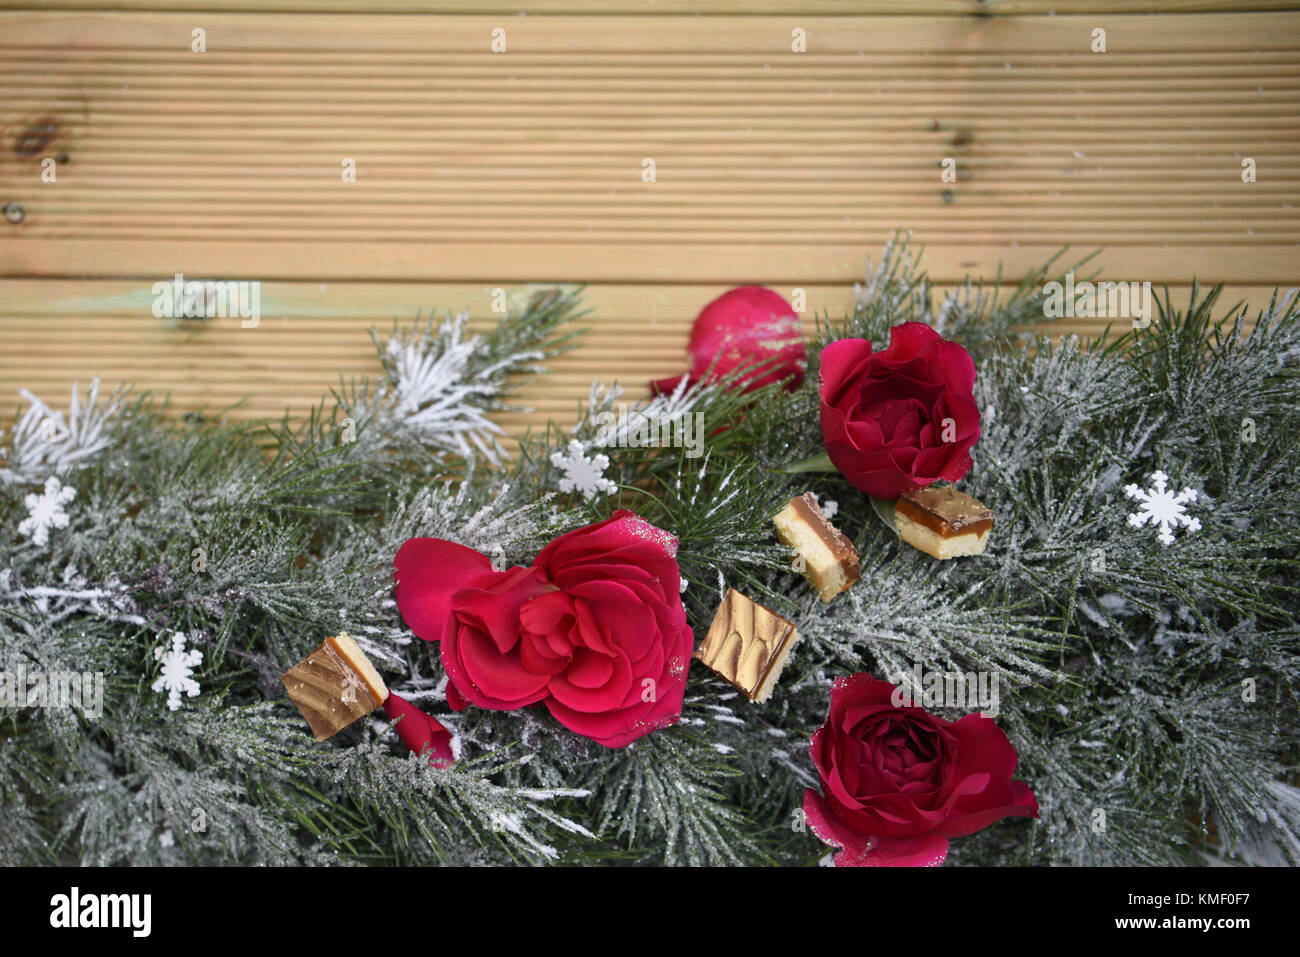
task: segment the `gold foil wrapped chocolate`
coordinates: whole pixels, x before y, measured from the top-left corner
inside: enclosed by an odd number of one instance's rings
[[[751,702],[762,703],[768,699],[799,636],[793,624],[732,588],[727,592],[703,641],[696,652],[695,657],[742,692]]]
[[[328,638],[309,655],[281,677],[291,699],[306,719],[317,741],[325,740],[381,706],[388,696],[388,689],[368,659],[350,636],[342,634]]]

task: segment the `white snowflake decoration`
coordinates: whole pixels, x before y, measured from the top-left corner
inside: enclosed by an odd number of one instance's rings
[[[193,671],[202,661],[202,652],[197,650],[186,651],[187,635],[177,631],[173,636],[170,647],[162,646],[154,650],[155,659],[162,663],[162,673],[152,686],[154,693],[168,692],[167,706],[172,712],[180,709],[182,692],[192,698],[200,693],[200,686],[193,678]]]
[[[1143,490],[1133,483],[1124,487],[1125,496],[1140,501],[1139,511],[1128,516],[1128,524],[1136,528],[1149,524],[1159,529],[1156,538],[1166,547],[1174,542],[1173,528],[1180,526],[1189,532],[1198,531],[1201,527],[1199,520],[1186,514],[1186,505],[1197,502],[1197,493],[1190,488],[1184,488],[1176,494],[1167,490],[1168,476],[1162,471],[1156,471],[1149,476],[1152,487],[1148,490]]]
[[[53,528],[62,529],[69,525],[69,517],[62,507],[75,499],[76,490],[62,485],[58,478],[51,476],[46,480],[43,493],[26,495],[24,501],[29,514],[18,526],[19,533],[30,537],[35,545],[44,546],[48,541],[49,530]]]
[[[617,491],[617,484],[603,477],[604,470],[609,467],[610,461],[606,455],[598,453],[590,457],[586,456],[582,442],[574,440],[569,442],[567,454],[555,451],[551,456],[551,464],[563,472],[565,476],[559,480],[559,490],[566,493],[577,490],[588,500],[601,493],[611,494]]]
[[[838,512],[838,501],[828,499],[820,503],[823,514],[827,520],[833,519]]]

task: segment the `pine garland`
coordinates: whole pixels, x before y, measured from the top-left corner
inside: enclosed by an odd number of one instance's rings
[[[815,781],[807,736],[825,717],[830,679],[855,670],[887,677],[912,669],[995,674],[1003,690],[999,717],[1042,808],[1039,821],[1008,821],[952,844],[950,864],[1119,864],[1300,862],[1300,795],[1296,783],[1300,479],[1300,323],[1294,295],[1218,311],[1221,289],[1194,289],[1185,308],[1164,299],[1151,326],[1089,343],[1042,336],[1044,266],[1002,302],[971,281],[932,307],[929,284],[904,241],[870,271],[851,316],[819,318],[806,383],[792,395],[772,387],[741,397],[720,383],[637,404],[656,423],[699,414],[708,449],[597,447],[602,413],[616,409],[618,390],[595,387],[577,425],[526,436],[512,462],[489,415],[511,400],[507,387],[567,346],[580,292],[552,289],[518,305],[489,335],[471,337],[462,318],[422,322],[376,339],[382,376],[345,384],[301,423],[237,424],[215,415],[176,417],[152,395],[88,393],[66,420],[32,396],[0,439],[0,533],[9,547],[0,569],[0,669],[103,674],[102,708],[0,708],[0,863],[175,864],[817,863],[827,850],[802,828],[801,792]],[[554,535],[628,507],[678,536],[688,618],[702,636],[726,587],[735,587],[795,621],[804,637],[770,703],[755,707],[696,665],[680,724],[614,751],[573,735],[539,711],[447,713],[437,649],[411,636],[391,599],[392,556],[410,536],[444,537],[525,565]],[[965,486],[997,513],[986,557],[939,563],[900,543],[840,476],[789,471],[821,450],[816,385],[819,346],[847,335],[884,343],[893,324],[925,320],[973,354],[984,429]],[[352,633],[395,689],[457,733],[459,761],[435,769],[398,745],[388,722],[373,717],[318,745],[284,695],[278,676],[329,633]],[[863,581],[829,606],[816,599],[773,538],[770,519],[788,497],[809,489],[838,503],[837,521],[863,556]],[[1123,491],[1159,470],[1196,491],[1200,530],[1166,547],[1125,521],[1136,505]],[[178,633],[201,654],[199,693],[168,709],[155,653]],[[611,496],[562,493],[554,460],[572,444],[608,456]],[[43,495],[49,506],[38,543],[30,501]]]

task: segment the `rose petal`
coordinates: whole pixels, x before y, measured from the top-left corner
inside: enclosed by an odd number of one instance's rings
[[[472,623],[491,638],[502,656],[508,653],[518,645],[520,630],[520,611],[523,604],[554,588],[543,580],[536,570],[529,568],[516,568],[511,571],[496,573],[492,576],[480,578],[477,584],[463,588],[454,594],[452,601],[455,616],[463,623]]]
[[[957,760],[959,768],[985,771],[997,777],[1009,779],[1014,775],[1018,762],[1018,755],[1004,732],[992,718],[976,713],[966,715],[950,725],[950,729],[957,742],[958,751]]]
[[[462,711],[469,707],[471,702],[461,694],[453,682],[449,679],[447,683],[445,693],[449,707],[454,711]]]
[[[626,707],[602,713],[590,713],[568,706],[555,695],[545,701],[553,716],[566,727],[607,747],[620,748],[654,731],[677,723],[680,717],[694,637],[690,627],[683,627],[679,633],[665,636],[663,670],[658,676],[647,676],[655,682],[649,689],[643,684],[644,678],[637,678],[632,682],[625,700],[631,703]],[[642,700],[648,691],[654,691],[650,701]]]
[[[804,797],[803,808],[808,826],[816,837],[824,843],[832,846],[846,848],[861,846],[864,851],[872,836],[861,834],[843,822],[819,793],[812,789],[806,789]]]
[[[565,672],[565,680],[578,688],[589,689],[597,689],[603,687],[613,677],[615,669],[615,660],[609,656],[579,648],[575,652],[572,664]]]
[[[988,808],[967,815],[946,819],[936,830],[949,838],[963,837],[981,830],[1006,817],[1023,817],[1038,818],[1039,811],[1035,798],[1027,785],[1019,781],[1009,782],[1011,792],[1010,802],[996,807]]]
[[[907,837],[883,837],[864,835],[845,824],[815,790],[810,789],[805,792],[804,805],[805,817],[812,833],[825,844],[842,849],[833,857],[836,867],[879,866],[940,866],[946,858],[948,840],[933,832]]]
[[[937,477],[940,481],[957,482],[969,472],[973,464],[971,457],[967,452],[962,453],[952,456]]]
[[[431,641],[440,640],[446,620],[451,595],[464,585],[493,570],[491,560],[477,551],[449,541],[431,538],[415,538],[404,543],[395,556],[395,596],[401,617],[418,637]]]
[[[857,673],[850,676],[842,676],[831,683],[831,693],[832,711],[839,711],[854,707],[867,706],[894,707],[892,702],[895,686],[889,682],[877,679],[867,673]]]
[[[921,322],[907,322],[892,327],[890,331],[890,344],[881,356],[888,361],[900,364],[910,360],[928,344],[943,340],[941,336],[928,324]]]
[[[910,837],[881,837],[860,858],[842,863],[838,855],[835,860],[836,866],[907,867],[936,867],[942,865],[946,859],[949,843],[947,839],[937,833],[932,832]]]
[[[455,656],[447,655],[445,642],[443,661],[449,676],[466,699],[479,706],[495,710],[513,710],[544,699],[549,675],[532,673],[524,667],[517,654],[501,655],[488,635],[473,628],[460,628],[457,635]]]
[[[976,376],[976,370],[974,362],[968,351],[958,343],[947,340],[942,340],[934,346],[934,365],[940,372],[950,389],[962,394],[968,395],[972,392]]]
[[[454,763],[451,733],[437,720],[392,692],[382,706],[385,714],[396,723],[394,727],[399,738],[411,751],[418,755],[427,752],[429,764],[435,767],[447,767]]]
[[[858,380],[870,365],[873,347],[868,339],[841,339],[831,343],[822,350],[820,361],[820,380],[819,393],[824,405],[838,407],[846,391],[859,386]]]

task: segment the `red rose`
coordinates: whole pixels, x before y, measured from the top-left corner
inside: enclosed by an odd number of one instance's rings
[[[496,572],[488,558],[471,549],[440,539],[411,539],[395,556],[397,604],[405,621],[419,637],[438,642],[448,679],[448,701],[457,711],[469,704],[506,711],[542,701],[564,726],[609,747],[620,747],[679,718],[694,639],[680,599],[680,573],[675,559],[677,540],[629,511],[617,511],[611,519],[566,533],[548,544],[529,567]]]
[[[826,449],[832,463],[854,486],[875,497],[894,499],[905,493],[943,480],[955,483],[971,469],[970,449],[980,436],[980,416],[972,394],[975,377],[974,361],[961,345],[945,340],[926,324],[910,322],[892,328],[889,348],[875,355],[868,339],[845,339],[831,343],[821,352],[821,426]]]
[[[1025,783],[1011,780],[1019,757],[994,720],[973,714],[950,723],[904,701],[902,708],[893,704],[895,686],[862,672],[833,682],[828,721],[813,734],[811,752],[820,775],[822,795],[811,789],[805,792],[804,811],[813,833],[825,843],[842,848],[835,858],[836,866],[936,866],[945,861],[949,839],[969,835],[1007,816],[1038,817],[1037,801]]]
[[[794,310],[780,295],[764,287],[748,286],[731,290],[706,305],[695,321],[688,349],[692,367],[687,375],[652,381],[652,389],[662,393],[671,393],[683,378],[716,380],[737,369],[763,364],[765,368],[737,381],[741,391],[750,391],[766,384],[788,379],[786,388],[792,391],[802,384],[806,367],[806,353],[800,320]]]

